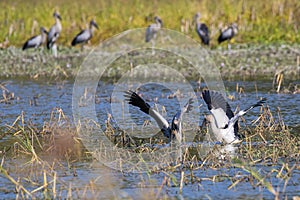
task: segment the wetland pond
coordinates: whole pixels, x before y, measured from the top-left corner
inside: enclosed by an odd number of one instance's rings
[[[237,146],[234,155],[229,158],[221,159],[215,154],[210,154],[217,144],[209,146],[207,150],[197,151],[197,146],[204,146],[203,142],[191,140],[192,145],[196,146],[181,168],[171,164],[167,167],[140,173],[134,173],[112,169],[93,157],[76,137],[76,132],[73,127],[72,99],[74,82],[70,81],[54,82],[11,79],[2,82],[7,94],[14,93],[13,99],[1,103],[0,121],[2,133],[1,145],[2,162],[0,188],[1,199],[24,198],[54,198],[141,199],[173,199],[274,199],[275,197],[292,199],[300,194],[299,143],[300,109],[300,94],[289,94],[277,93],[273,90],[272,81],[224,81],[228,96],[235,97],[229,103],[234,111],[236,107],[244,108],[256,102],[259,97],[267,97],[267,104],[261,109],[254,109],[240,121],[241,132],[260,139],[254,140],[248,139]],[[98,123],[102,125],[107,123],[109,112],[113,115],[115,122],[121,124],[119,128],[134,133],[131,123],[121,123],[122,119],[133,118],[135,123],[141,125],[146,121],[150,120],[150,130],[155,123],[137,109],[129,107],[130,115],[124,111],[124,103],[114,93],[115,88],[114,84],[107,82],[99,82],[96,96],[94,100]],[[183,93],[174,98],[169,98],[172,94],[168,87],[161,87],[154,84],[140,86],[140,91],[151,105],[157,104],[160,111],[164,109],[166,118],[170,119],[178,109],[178,105],[186,100],[189,96]],[[183,130],[187,130],[192,126],[200,126],[204,115],[209,112],[198,94],[197,101],[194,105],[195,109],[183,125]],[[269,112],[267,121],[263,126],[271,126],[262,131],[263,136],[257,136],[255,127],[259,126],[258,118],[267,107]],[[38,140],[40,143],[34,152],[31,148]],[[237,85],[245,92],[235,92]],[[28,137],[22,138],[22,132],[27,132]],[[197,86],[198,82],[191,82],[191,85]],[[176,85],[180,92],[182,85]],[[108,127],[102,126],[103,132]],[[287,141],[287,137],[294,138]],[[26,125],[32,128],[26,129]],[[57,137],[53,132],[58,133]],[[267,134],[274,134],[274,137]]]

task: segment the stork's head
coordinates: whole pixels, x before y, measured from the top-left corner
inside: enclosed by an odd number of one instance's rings
[[[233,23],[231,26],[235,35],[238,33],[238,27],[236,23]]]
[[[57,19],[62,20],[62,19],[58,12],[56,10],[53,14],[53,17]]]
[[[155,22],[159,24],[160,24],[161,28],[163,25],[163,23],[160,17],[159,16],[155,16],[154,19]]]
[[[48,34],[47,30],[43,27],[41,27],[40,30],[41,34]]]
[[[94,19],[90,21],[90,25],[91,27],[95,27],[95,28],[99,29],[99,28],[97,24]]]

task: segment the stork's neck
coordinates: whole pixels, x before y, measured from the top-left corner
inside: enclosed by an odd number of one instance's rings
[[[89,29],[91,34],[93,34],[93,33],[96,28],[92,25],[91,24]]]
[[[55,17],[55,19],[56,23],[60,23],[60,19],[57,17]]]
[[[44,31],[41,32],[42,43],[44,43],[46,41],[47,33]]]
[[[175,137],[178,142],[181,143],[182,139],[182,132],[181,121],[178,125],[178,130],[172,130],[173,133],[171,134],[175,134]]]
[[[158,20],[156,20],[156,23],[159,28],[161,28],[161,22]]]
[[[202,18],[198,15],[194,17],[193,21],[195,24],[197,28],[200,24],[200,18]]]
[[[56,25],[61,31],[62,27],[60,19],[57,17],[55,17]]]

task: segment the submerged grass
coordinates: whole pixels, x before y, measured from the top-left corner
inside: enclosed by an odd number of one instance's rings
[[[184,192],[184,188],[196,183],[201,186],[205,180],[215,183],[229,181],[228,190],[239,187],[239,184],[250,184],[251,188],[263,187],[273,194],[275,199],[286,197],[285,188],[278,188],[274,183],[283,181],[286,188],[294,173],[298,173],[300,156],[299,148],[300,144],[299,138],[287,128],[280,117],[280,109],[277,114],[272,113],[267,105],[261,109],[261,114],[254,123],[253,127],[245,127],[241,130],[245,137],[244,142],[237,147],[237,153],[232,154],[222,150],[226,146],[218,145],[205,149],[202,143],[196,142],[194,147],[184,147],[182,151],[182,161],[178,163],[170,163],[158,168],[148,165],[147,178],[140,176],[141,180],[137,186],[143,190],[148,188],[149,196],[143,199],[160,198],[167,197],[166,188],[178,188],[179,193]],[[4,154],[0,170],[2,175],[16,187],[17,196],[25,198],[87,198],[96,197],[103,194],[105,190],[114,190],[114,184],[107,183],[107,185],[95,186],[96,178],[80,186],[64,181],[65,176],[77,177],[76,163],[85,160],[92,162],[91,154],[84,148],[77,134],[76,128],[60,108],[55,108],[51,113],[50,121],[44,123],[44,127],[37,127],[25,121],[24,112],[19,116],[11,126],[7,126],[6,133],[15,141],[8,150],[0,149]],[[117,146],[136,153],[141,152],[154,152],[158,149],[155,145],[164,143],[159,137],[150,141],[137,139],[129,136],[121,130],[114,128],[109,116],[105,128],[107,137]],[[8,164],[11,152],[15,158],[23,159],[30,158],[29,162],[25,162],[26,167],[17,167],[17,172],[12,170],[12,166]],[[209,170],[217,172],[210,175],[201,173]],[[207,134],[204,129],[198,134]],[[158,174],[163,180],[156,179]],[[153,189],[151,185],[158,185]],[[106,168],[105,173],[110,173]],[[11,170],[9,174],[7,168]],[[121,162],[126,164],[125,160]],[[29,169],[30,173],[26,173]]]
[[[216,39],[219,33],[219,28],[234,22],[238,23],[239,27],[239,34],[236,39],[237,42],[248,43],[258,42],[261,43],[284,42],[291,43],[300,42],[299,28],[300,10],[300,4],[298,0],[280,0],[269,2],[257,0],[251,1],[228,0],[178,1],[165,0],[163,1],[143,1],[139,0],[127,1],[122,0],[116,1],[95,0],[79,1],[61,1],[55,0],[47,1],[23,1],[19,0],[13,1],[5,0],[0,2],[0,6],[3,11],[0,15],[0,47],[4,48],[11,45],[19,47],[31,36],[39,33],[39,27],[43,26],[48,29],[54,22],[52,15],[55,9],[59,11],[63,19],[62,23],[63,29],[58,43],[64,46],[69,46],[72,39],[79,31],[81,28],[85,28],[90,19],[95,18],[100,26],[100,30],[95,32],[92,42],[98,44],[99,42],[128,29],[144,27],[151,23],[154,15],[158,15],[163,19],[165,27],[171,29],[185,32],[198,40],[197,36],[191,24],[192,18],[195,13],[201,11],[203,20],[209,26],[213,40],[213,45],[216,45]]]

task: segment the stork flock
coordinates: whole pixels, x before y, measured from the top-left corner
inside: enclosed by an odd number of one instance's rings
[[[57,56],[57,47],[56,42],[58,39],[62,30],[61,17],[57,11],[56,10],[53,14],[55,21],[55,22],[51,27],[47,33],[47,30],[43,27],[41,27],[40,31],[40,35],[34,36],[27,40],[24,44],[22,49],[25,50],[29,48],[34,48],[36,49],[41,46],[46,42],[47,42],[47,48],[52,50],[54,55]],[[78,44],[82,44],[82,49],[84,44],[88,42],[92,37],[93,36],[94,28],[99,29],[98,25],[97,24],[94,19],[92,19],[89,24],[89,28],[81,31],[75,36],[71,43],[72,47]]]
[[[210,128],[213,135],[216,140],[225,144],[232,144],[241,142],[242,136],[238,133],[239,127],[238,122],[239,118],[243,116],[253,108],[261,106],[265,103],[266,99],[264,98],[249,107],[234,114],[225,98],[220,92],[212,90],[204,90],[202,93],[202,97],[208,108],[211,113],[210,115],[205,116],[205,119],[208,123]],[[171,123],[170,123],[157,111],[152,107],[140,96],[134,91],[129,90],[124,93],[125,101],[134,106],[139,108],[143,112],[153,118],[156,122],[164,136],[168,138],[170,142],[175,138],[177,142],[181,143],[182,139],[182,123],[183,115],[188,112],[192,110],[194,101],[192,97],[189,99],[183,108],[179,108],[177,112],[173,117]]]
[[[22,49],[25,50],[29,48],[33,48],[37,49],[37,48],[42,46],[47,41],[47,48],[52,50],[54,55],[57,56],[57,47],[56,42],[58,39],[62,30],[61,17],[56,10],[53,15],[55,22],[49,30],[48,32],[44,27],[40,27],[40,35],[34,36],[27,40],[24,44]],[[89,23],[89,28],[83,30],[76,35],[71,43],[72,47],[80,43],[82,48],[93,36],[94,28],[99,29],[97,24],[93,18]],[[208,26],[200,21],[201,15],[199,12],[194,15],[193,22],[195,25],[197,34],[204,45],[210,45],[210,32]],[[148,26],[146,30],[145,38],[145,42],[151,42],[154,47],[154,40],[156,37],[158,31],[163,27],[163,23],[161,18],[155,15],[154,19],[155,23]],[[220,30],[220,34],[218,38],[218,43],[221,43],[228,40],[228,48],[229,46],[229,42],[238,32],[238,28],[236,23],[234,23],[222,30]]]
[[[194,16],[193,20],[193,24],[195,24],[195,29],[200,39],[203,44],[209,46],[211,38],[210,36],[210,32],[208,26],[200,21],[201,17],[201,16],[200,12],[197,12]],[[223,29],[220,29],[220,34],[218,38],[218,42],[219,44],[225,41],[228,41],[228,46],[230,41],[238,32],[238,27],[236,23],[233,23],[227,27]],[[148,26],[146,30],[146,32],[145,41],[148,42],[155,38],[158,31],[162,28],[163,24],[162,19],[157,16],[156,15],[154,19],[155,23]]]

